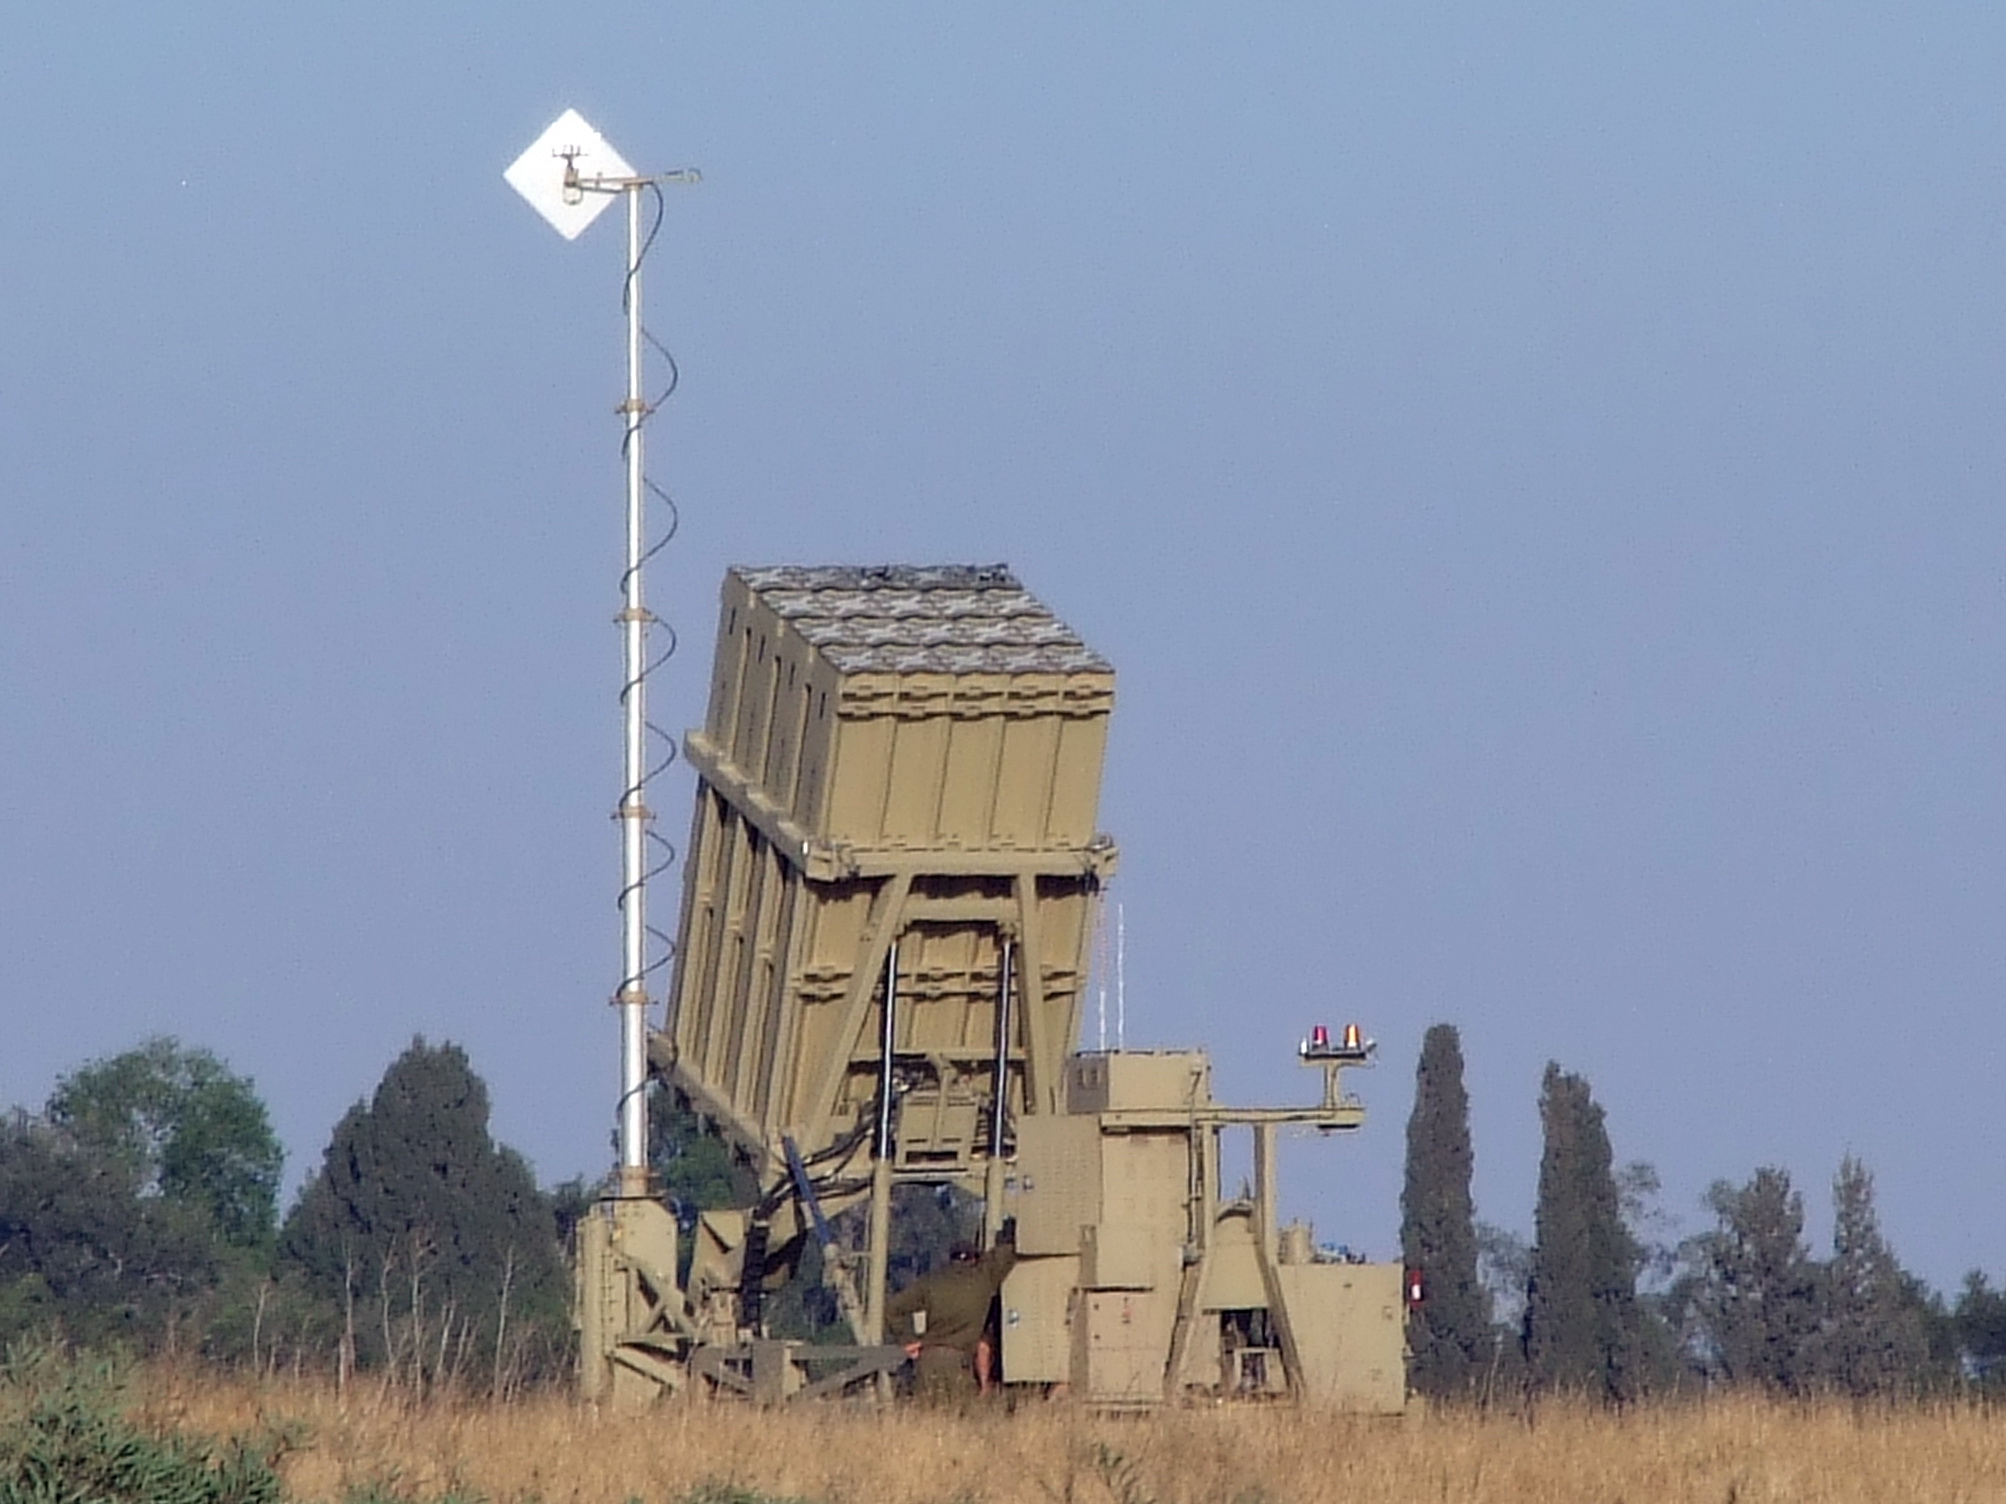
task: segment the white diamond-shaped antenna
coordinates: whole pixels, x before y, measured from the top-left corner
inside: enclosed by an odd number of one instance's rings
[[[635,171],[577,111],[568,108],[505,170],[504,179],[566,240],[576,239],[607,207],[619,193],[574,186],[567,190],[567,163],[575,170],[574,185],[635,178]]]

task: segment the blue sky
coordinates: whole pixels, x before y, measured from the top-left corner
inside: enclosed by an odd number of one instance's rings
[[[1819,1205],[1841,1153],[1867,1159],[1896,1250],[1935,1283],[2006,1265],[2006,1169],[1995,1117],[2006,1036],[2002,768],[2006,280],[2006,18],[1989,5],[1421,4],[1402,6],[43,6],[13,19],[0,73],[12,192],[0,231],[0,1100],[38,1104],[60,1072],[162,1030],[217,1049],[260,1083],[300,1172],[412,1033],[463,1041],[494,1088],[498,1129],[552,1179],[603,1167],[612,1090],[618,561],[619,231],[560,242],[500,183],[500,169],[568,104],[644,169],[699,164],[706,182],[672,194],[648,301],[684,372],[652,453],[685,518],[652,592],[685,644],[657,700],[666,725],[697,720],[718,576],[730,562],[1006,560],[1120,670],[1103,824],[1122,842],[1131,1043],[1212,1045],[1223,1089],[1245,1102],[1313,1092],[1290,1054],[1309,1023],[1359,1018],[1383,1043],[1360,1138],[1290,1147],[1285,1194],[1327,1237],[1390,1253],[1414,1050],[1432,1020],[1464,1030],[1483,1217],[1529,1229],[1540,1068],[1552,1057],[1593,1081],[1621,1157],[1653,1160],[1688,1227],[1708,1181],[1782,1163]],[[685,783],[655,801],[682,825]]]

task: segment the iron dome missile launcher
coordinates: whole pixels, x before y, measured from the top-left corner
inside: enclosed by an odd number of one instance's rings
[[[880,1381],[903,1357],[882,1341],[891,1190],[899,1182],[954,1186],[982,1198],[989,1233],[1014,1216],[1020,1257],[1001,1294],[1001,1373],[1009,1384],[1062,1385],[1093,1405],[1146,1408],[1196,1395],[1280,1397],[1386,1412],[1404,1405],[1402,1269],[1320,1254],[1307,1228],[1277,1222],[1275,1136],[1284,1125],[1348,1132],[1365,1116],[1340,1079],[1371,1052],[1352,1029],[1336,1044],[1320,1029],[1301,1053],[1323,1075],[1320,1100],[1304,1107],[1232,1108],[1215,1102],[1203,1052],[1078,1051],[1097,905],[1118,853],[1095,827],[1114,671],[1001,566],[739,568],[726,574],[706,721],[684,744],[698,780],[667,1026],[648,1041],[653,1071],[721,1129],[762,1187],[755,1205],[701,1215],[679,1280],[680,1229],[663,1203],[626,1182],[580,1226],[578,1312],[583,1393],[620,1401],[701,1386],[774,1400]],[[762,1302],[811,1236],[820,1240],[856,1345],[834,1349],[767,1340]],[[1222,1184],[1221,1135],[1240,1129],[1253,1135],[1255,1176],[1244,1194]],[[828,1218],[861,1204],[870,1210],[861,1254],[828,1243]]]

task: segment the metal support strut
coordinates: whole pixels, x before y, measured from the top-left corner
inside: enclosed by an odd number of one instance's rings
[[[866,1345],[883,1343],[890,1230],[890,1208],[894,1151],[892,1128],[898,973],[898,942],[892,941],[886,959],[873,1170],[869,1206],[869,1240],[865,1298]]]
[[[991,1118],[984,1188],[984,1244],[992,1243],[1001,1231],[1007,1167],[1004,1157],[1007,1116],[1012,1003],[1014,988],[1014,940],[1007,935],[1002,938],[992,1091]]]

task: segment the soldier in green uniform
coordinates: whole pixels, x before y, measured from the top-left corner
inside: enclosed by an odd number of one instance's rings
[[[916,1280],[890,1299],[886,1307],[887,1340],[900,1343],[914,1360],[919,1394],[930,1400],[960,1403],[978,1392],[978,1349],[985,1346],[989,1313],[1016,1258],[1014,1224],[1006,1223],[994,1247],[984,1254],[971,1247],[956,1248],[948,1267]]]

